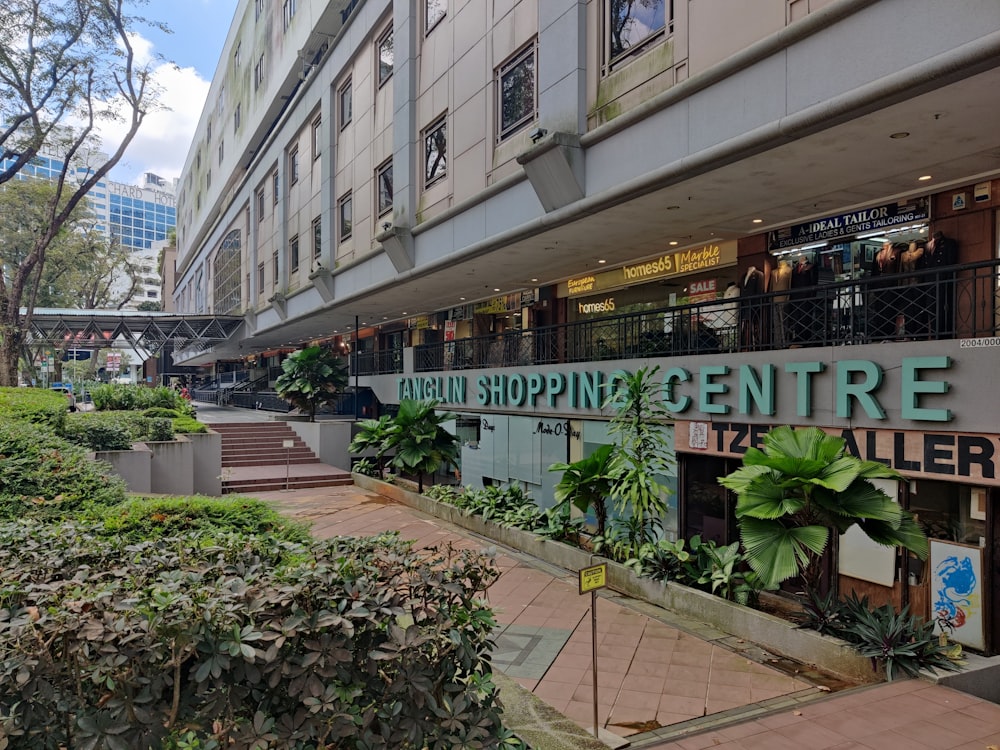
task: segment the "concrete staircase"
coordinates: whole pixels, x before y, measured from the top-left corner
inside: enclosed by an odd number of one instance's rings
[[[350,473],[322,463],[295,432],[285,422],[233,422],[208,424],[210,428],[222,435],[222,490],[224,494],[242,493],[251,494],[258,492],[353,484]],[[291,448],[283,447],[290,441]]]

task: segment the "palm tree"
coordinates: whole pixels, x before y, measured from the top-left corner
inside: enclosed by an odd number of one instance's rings
[[[395,454],[390,463],[396,469],[418,474],[418,491],[422,493],[424,474],[432,474],[443,467],[457,467],[460,448],[458,438],[443,427],[442,423],[457,418],[453,413],[438,413],[434,410],[440,403],[436,400],[418,401],[406,399],[400,401],[399,410],[390,427],[387,450],[395,450]]]
[[[928,541],[910,513],[871,483],[875,479],[901,479],[896,471],[878,462],[865,461],[846,453],[844,440],[815,428],[796,430],[783,425],[771,431],[763,438],[763,450],[749,448],[744,456],[743,466],[718,481],[737,495],[736,515],[749,565],[769,587],[799,575],[809,589],[817,590],[822,574],[821,559],[834,532],[840,535],[856,524],[874,541],[883,545],[905,547],[923,560],[928,556]]]
[[[602,445],[587,457],[572,463],[555,463],[549,467],[549,471],[562,471],[563,475],[553,493],[558,505],[568,501],[585,514],[593,508],[597,523],[597,533],[600,537],[605,535],[608,514],[607,499],[612,487],[612,479],[610,473],[612,456],[614,445]]]
[[[313,346],[294,352],[282,362],[282,373],[276,381],[275,386],[278,396],[288,401],[294,406],[308,413],[310,422],[315,421],[315,414],[319,407],[338,398],[343,392],[349,381],[347,367],[343,360],[327,349],[317,346]]]

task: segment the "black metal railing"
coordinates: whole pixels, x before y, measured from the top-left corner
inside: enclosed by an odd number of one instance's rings
[[[635,358],[869,343],[884,341],[945,339],[996,335],[1000,327],[1000,278],[997,260],[972,264],[822,284],[812,287],[725,299],[493,335],[421,345],[414,348],[414,371],[427,372]],[[402,373],[402,349],[352,355],[352,374],[368,375]]]

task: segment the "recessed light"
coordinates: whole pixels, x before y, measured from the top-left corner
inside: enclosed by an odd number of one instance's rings
[[[537,282],[538,280],[538,278],[532,278],[531,281],[533,282]]]
[[[932,179],[932,175],[923,175],[918,178],[919,181],[927,181]]]
[[[669,244],[671,246],[676,246],[679,244],[678,241],[670,241]]]
[[[403,310],[402,315],[406,315],[408,314],[405,310],[404,312]]]
[[[599,264],[605,264],[607,260],[603,259],[598,259],[597,262]]]
[[[888,136],[892,139],[903,139],[909,137],[910,133],[906,131],[901,131],[893,133]]]
[[[764,219],[756,218],[752,220],[752,223],[757,224],[759,224],[763,222],[763,220]]]
[[[465,301],[466,299],[466,297],[460,297],[460,301]]]
[[[493,291],[496,292],[500,292],[500,288],[494,288]]]

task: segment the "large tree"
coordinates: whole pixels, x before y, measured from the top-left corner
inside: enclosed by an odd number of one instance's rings
[[[0,386],[16,385],[18,357],[24,344],[48,249],[87,194],[118,163],[156,100],[151,63],[138,60],[131,39],[141,26],[155,25],[132,13],[125,0],[6,0],[0,7],[0,159],[0,186],[27,173],[40,155],[51,156],[64,166],[51,177],[56,189],[46,208],[46,224],[26,253],[15,263],[3,256],[0,266]],[[108,156],[98,150],[101,124],[116,122],[124,128],[124,135]]]

